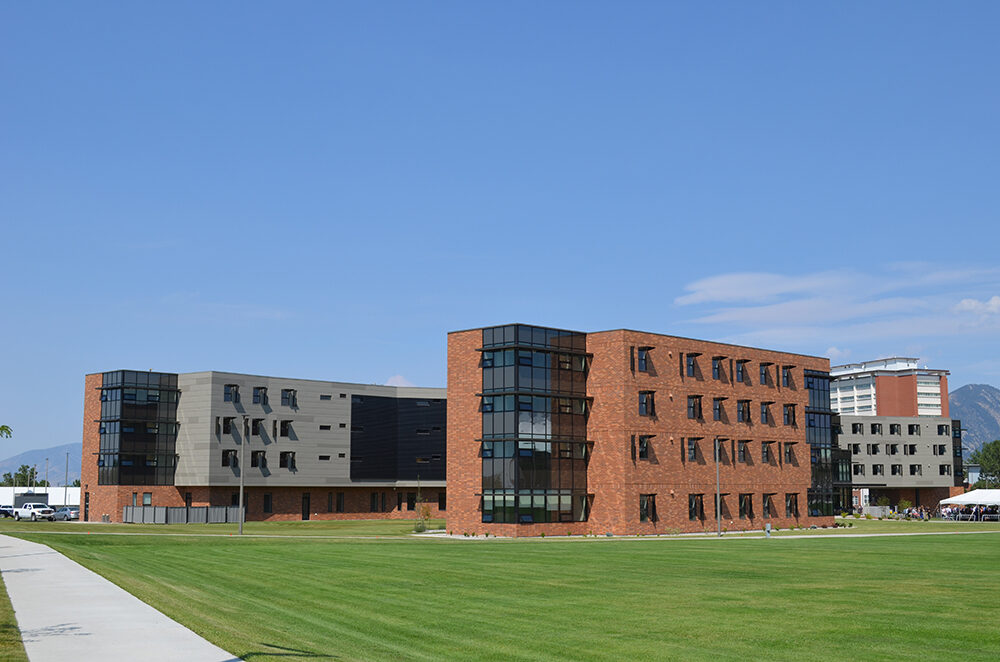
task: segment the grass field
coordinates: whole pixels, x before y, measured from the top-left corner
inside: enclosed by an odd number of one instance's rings
[[[7,662],[28,662],[12,607],[7,595],[6,589],[1,577],[0,580],[0,660]]]
[[[608,540],[416,540],[400,535],[396,521],[325,525],[330,535],[347,530],[386,537],[380,540],[215,536],[116,536],[97,533],[136,527],[94,527],[90,535],[45,535],[46,523],[35,523],[35,534],[15,533],[13,525],[0,530],[47,544],[107,577],[225,649],[248,660],[396,660],[485,659],[489,660],[758,659],[922,659],[997,660],[1000,633],[995,625],[1000,614],[1000,534],[868,538]],[[862,522],[855,528],[859,533],[906,526],[906,531],[957,530],[953,524]],[[311,523],[279,530],[287,534],[324,529]],[[61,525],[80,532],[84,524]]]

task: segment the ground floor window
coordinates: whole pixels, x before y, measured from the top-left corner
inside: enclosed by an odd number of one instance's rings
[[[336,496],[336,512],[343,513],[345,509],[345,492],[338,492]]]
[[[272,495],[269,493],[265,493],[263,496],[263,513],[272,513]]]
[[[142,502],[143,506],[148,506],[152,505],[152,493],[145,492],[147,493],[143,493]]]
[[[438,492],[438,507],[439,511],[446,511],[446,492]]]
[[[773,494],[764,494],[762,504],[762,514],[764,518],[770,518],[775,515],[773,505]]]
[[[524,491],[498,490],[484,493],[481,504],[483,522],[502,523],[530,523],[587,521],[589,507],[588,496],[582,492],[549,490]]]
[[[639,497],[639,516],[640,522],[653,522],[657,521],[655,497],[655,494],[641,494]]]
[[[689,494],[689,520],[704,520],[703,498],[703,494]]]
[[[798,495],[794,493],[786,494],[785,503],[785,517],[798,517],[798,508],[797,499]]]
[[[370,512],[378,512],[378,493],[373,491],[370,495]]]
[[[740,519],[753,519],[753,503],[752,494],[739,494],[739,515]]]
[[[407,511],[412,511],[415,509],[416,499],[416,494],[412,492],[408,492],[406,496]]]

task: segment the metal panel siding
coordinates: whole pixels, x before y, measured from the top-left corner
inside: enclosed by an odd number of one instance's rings
[[[351,480],[393,480],[396,473],[396,466],[398,415],[395,398],[363,395],[358,402],[351,402]]]
[[[445,435],[446,403],[443,398],[399,398],[364,395],[361,401],[352,404],[351,463],[351,480],[417,480],[444,480],[446,443]],[[417,430],[428,430],[428,435],[418,434]],[[430,461],[418,464],[419,457]],[[418,405],[425,401],[429,406]]]

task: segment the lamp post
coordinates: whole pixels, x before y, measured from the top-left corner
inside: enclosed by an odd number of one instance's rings
[[[718,531],[717,533],[718,537],[722,537],[721,524],[721,506],[720,483],[720,440],[717,436],[715,439],[715,450],[716,478],[716,498],[715,498],[717,526]]]
[[[66,506],[68,505],[68,473],[69,455],[69,451],[66,454],[66,463],[64,481],[64,496],[63,505]]]
[[[241,442],[239,466],[240,472],[239,497],[239,535],[243,535],[244,513],[244,495],[245,449],[249,436],[249,419],[244,414],[243,419],[243,435]]]

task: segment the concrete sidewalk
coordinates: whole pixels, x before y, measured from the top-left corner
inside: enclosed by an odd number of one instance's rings
[[[33,662],[73,660],[79,662],[122,660],[209,662],[231,662],[239,659],[217,647],[105,579],[46,546],[0,534],[0,570],[13,606],[28,657]]]

